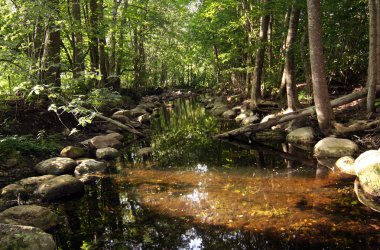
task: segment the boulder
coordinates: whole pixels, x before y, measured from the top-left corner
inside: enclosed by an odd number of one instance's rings
[[[345,156],[340,158],[335,162],[335,166],[342,172],[351,175],[356,175],[355,169],[354,166],[355,159],[353,157],[349,156]]]
[[[149,147],[144,147],[146,148],[142,148],[138,150],[136,154],[141,157],[144,156],[148,156],[153,154],[153,148]]]
[[[105,159],[105,160],[117,158],[119,155],[119,151],[116,149],[109,147],[105,148],[99,149],[96,150],[96,157],[99,159]]]
[[[56,245],[53,239],[52,235],[46,233],[38,228],[28,226],[5,224],[0,224],[0,235],[1,249],[14,249],[21,250],[25,249],[50,250],[56,250]]]
[[[149,124],[151,119],[151,115],[147,114],[143,114],[145,115],[142,115],[137,118],[137,121],[143,124]]]
[[[140,128],[142,125],[143,124],[137,121],[130,121],[130,125],[134,127],[135,128]]]
[[[136,107],[136,108],[130,110],[130,117],[135,118],[137,117],[148,113],[146,110],[140,107]]]
[[[73,159],[64,157],[56,157],[41,162],[36,165],[34,169],[38,173],[42,175],[59,175],[67,173],[71,173],[74,169],[76,165],[76,163]]]
[[[380,152],[375,150],[371,150],[365,152],[358,157],[355,161],[354,165],[355,171],[358,177],[360,184],[363,189],[363,191],[373,196],[380,197]]]
[[[253,115],[251,116],[250,116],[242,120],[241,123],[243,126],[259,122],[260,120],[259,116],[257,115]]]
[[[241,122],[249,116],[245,113],[243,113],[239,114],[239,115],[235,117],[235,121],[239,123]]]
[[[30,226],[39,228],[45,231],[50,229],[58,225],[58,216],[49,209],[44,207],[33,205],[23,205],[19,206],[12,207],[0,213],[0,223],[18,225]]]
[[[40,196],[45,200],[50,201],[62,198],[63,197],[72,195],[83,191],[84,187],[84,184],[79,180],[70,175],[62,175],[49,180],[43,183],[37,188],[36,193]]]
[[[216,103],[212,109],[211,108],[211,113],[216,116],[222,116],[224,112],[228,111],[228,106],[224,104],[220,103]]]
[[[60,156],[74,159],[82,157],[86,155],[86,150],[82,148],[73,146],[67,146],[60,152]]]
[[[105,163],[91,159],[83,161],[82,162],[82,163],[77,166],[75,170],[75,176],[79,177],[81,181],[85,183],[90,182],[97,179],[98,178],[96,175],[104,173],[107,171],[107,167]]]
[[[126,116],[126,117],[130,116],[130,111],[128,110],[120,110],[116,112],[112,115],[112,117],[115,116],[120,116],[118,115],[122,116]]]
[[[86,143],[90,146],[99,149],[99,148],[114,147],[120,147],[122,144],[121,139],[122,141],[123,137],[121,134],[117,133],[113,133],[109,134],[97,136],[96,136],[86,141],[82,142],[82,144],[86,144]]]
[[[127,116],[123,115],[115,115],[115,114],[111,116],[111,120],[112,119],[124,124],[129,122],[129,118]]]
[[[44,182],[45,182],[56,177],[55,175],[42,175],[44,176],[30,177],[26,178],[19,181],[18,180],[18,184],[19,184],[29,192],[33,191],[40,185]]]
[[[347,139],[343,139],[337,138],[330,137],[320,140],[314,147],[314,155],[318,158],[339,158],[345,156],[351,156],[355,154],[359,149],[357,145],[352,141]]]
[[[231,110],[233,109],[229,110],[228,110],[223,113],[222,116],[227,119],[233,119],[235,118],[237,114],[236,110]]]
[[[294,130],[288,134],[286,138],[287,142],[292,143],[299,144],[309,144],[313,143],[315,139],[315,135],[314,131],[312,127],[302,127],[304,128],[299,128]]]
[[[17,184],[11,184],[2,188],[1,192],[1,196],[2,198],[11,199],[17,199],[20,197],[22,197],[27,196],[27,192],[25,188],[21,185]]]

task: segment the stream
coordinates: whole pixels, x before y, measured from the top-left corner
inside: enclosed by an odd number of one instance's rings
[[[380,215],[358,202],[353,186],[355,178],[334,172],[313,162],[310,152],[291,148],[284,143],[268,140],[255,146],[247,143],[242,147],[237,144],[213,140],[211,136],[230,127],[230,122],[218,120],[208,114],[198,99],[177,99],[160,111],[161,115],[152,122],[152,135],[149,141],[139,141],[122,150],[122,156],[111,167],[110,174],[86,187],[85,194],[51,204],[51,208],[59,214],[62,224],[53,234],[60,249],[348,249],[375,249],[380,247]],[[135,154],[139,148],[153,146],[154,156],[140,157]]]

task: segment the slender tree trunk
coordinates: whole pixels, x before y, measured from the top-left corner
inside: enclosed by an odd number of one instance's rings
[[[295,74],[296,68],[294,48],[297,36],[298,24],[299,23],[300,11],[301,10],[294,6],[292,8],[287,38],[286,45],[286,50],[285,67],[284,71],[287,94],[287,101],[288,109],[293,111],[300,107],[300,103],[299,103],[297,94],[296,85],[296,78]]]
[[[38,80],[41,80],[39,69],[41,68],[41,61],[43,53],[43,49],[44,31],[41,18],[37,18],[36,20],[33,37],[33,42],[31,54],[31,58],[30,70],[31,74],[30,74],[32,82],[34,82]]]
[[[89,33],[89,45],[90,57],[91,73],[95,75],[99,75],[99,52],[98,48],[99,46],[98,39],[99,35],[98,28],[99,30],[98,23],[98,5],[97,0],[90,0],[89,4],[90,9],[89,18],[89,28],[90,26]]]
[[[99,67],[101,75],[101,81],[100,86],[105,86],[107,82],[108,74],[107,68],[108,62],[108,57],[106,51],[105,52],[106,40],[105,34],[106,26],[104,20],[104,5],[103,0],[100,0],[99,5],[99,21],[100,27],[97,28],[100,30],[99,35]]]
[[[110,51],[108,75],[115,75],[116,73],[116,56],[117,58],[116,51],[116,43],[117,45],[116,38],[115,33],[116,33],[114,29],[111,29],[110,36],[110,42],[109,40],[110,46]],[[114,2],[112,12],[112,23],[115,24],[116,24],[117,20],[117,16],[120,3],[118,0],[114,0]]]
[[[217,85],[219,85],[221,81],[221,70],[220,66],[219,51],[217,44],[214,42],[213,46],[215,59],[216,66],[215,69],[216,76],[214,77],[216,77],[216,81]]]
[[[304,75],[306,83],[307,92],[308,98],[309,96],[311,100],[312,93],[312,89],[311,72],[309,60],[308,49],[308,30],[309,29],[305,28],[304,33],[302,38],[301,47],[301,58],[304,69]]]
[[[41,70],[42,82],[45,84],[53,84],[60,87],[61,83],[60,75],[61,71],[60,65],[61,61],[60,55],[61,43],[61,34],[59,25],[57,21],[59,18],[59,0],[51,0],[50,4],[52,13],[47,26],[45,37],[43,54],[41,62]]]
[[[117,52],[116,67],[116,71],[115,71],[117,76],[120,77],[121,73],[122,73],[123,57],[124,56],[123,49],[125,40],[124,33],[124,29],[120,29],[119,40],[119,51]],[[127,16],[126,12],[128,8],[129,2],[128,0],[124,0],[124,4],[122,14],[121,27],[125,27],[127,24]]]
[[[377,45],[378,33],[379,31],[377,27],[380,25],[377,22],[377,16],[379,15],[377,5],[377,0],[368,0],[369,14],[369,38],[370,42],[369,47],[369,53],[368,76],[368,80],[367,87],[368,91],[367,102],[367,112],[371,113],[375,111],[376,87],[378,83],[378,67],[379,63],[378,58],[378,54],[380,50]]]
[[[71,0],[71,7],[73,27],[72,40],[73,54],[72,58],[73,62],[73,77],[74,79],[78,78],[83,75],[83,74],[85,70],[85,66],[83,48],[83,37],[82,33],[81,10],[81,4],[80,0]]]
[[[332,123],[333,115],[333,111],[331,105],[329,101],[329,95],[325,76],[324,67],[323,42],[322,41],[322,30],[321,15],[320,0],[307,0],[308,17],[309,39],[310,53],[310,57],[312,77],[314,98],[318,122],[321,130],[323,134],[327,135],[331,134]]]
[[[261,97],[261,86],[263,71],[264,64],[265,50],[267,40],[269,20],[270,18],[269,14],[265,14],[260,20],[260,31],[259,42],[260,46],[257,52],[256,57],[256,63],[252,80],[251,98],[253,107],[257,107],[258,102]],[[269,0],[265,0],[262,2],[266,5],[271,1]],[[266,6],[263,7],[266,9]]]

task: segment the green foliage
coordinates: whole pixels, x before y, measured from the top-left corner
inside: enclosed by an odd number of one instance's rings
[[[43,138],[34,138],[31,136],[10,136],[4,138],[0,140],[0,159],[7,159],[10,155],[16,151],[20,152],[21,156],[28,157],[32,155],[38,157],[45,157],[53,155],[57,153],[60,149],[60,145],[51,139]]]
[[[102,88],[100,89],[96,89],[92,91],[88,94],[88,97],[86,102],[87,104],[92,106],[96,109],[100,111],[104,111],[113,108],[117,107],[121,107],[123,104],[123,99],[119,92],[113,91],[107,88]]]

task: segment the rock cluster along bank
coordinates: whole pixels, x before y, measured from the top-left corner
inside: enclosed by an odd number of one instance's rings
[[[107,174],[110,165],[109,162],[115,160],[120,154],[118,149],[123,145],[124,136],[120,132],[119,128],[110,123],[103,129],[104,133],[81,142],[81,146],[68,146],[62,149],[59,156],[44,160],[34,166],[34,170],[38,175],[17,181],[2,188],[0,194],[0,235],[1,249],[35,249],[44,250],[57,249],[52,236],[47,232],[59,224],[58,216],[48,208],[41,205],[66,197],[82,193],[84,189],[85,184],[93,181]],[[159,116],[158,108],[163,106],[163,101],[184,97],[190,97],[194,93],[177,91],[169,93],[164,93],[161,97],[155,96],[143,97],[140,103],[134,108],[130,110],[119,110],[112,115],[112,119],[116,120],[126,125],[139,129],[146,129],[153,117]],[[139,150],[136,154],[141,157],[153,154],[153,148],[146,147]]]

